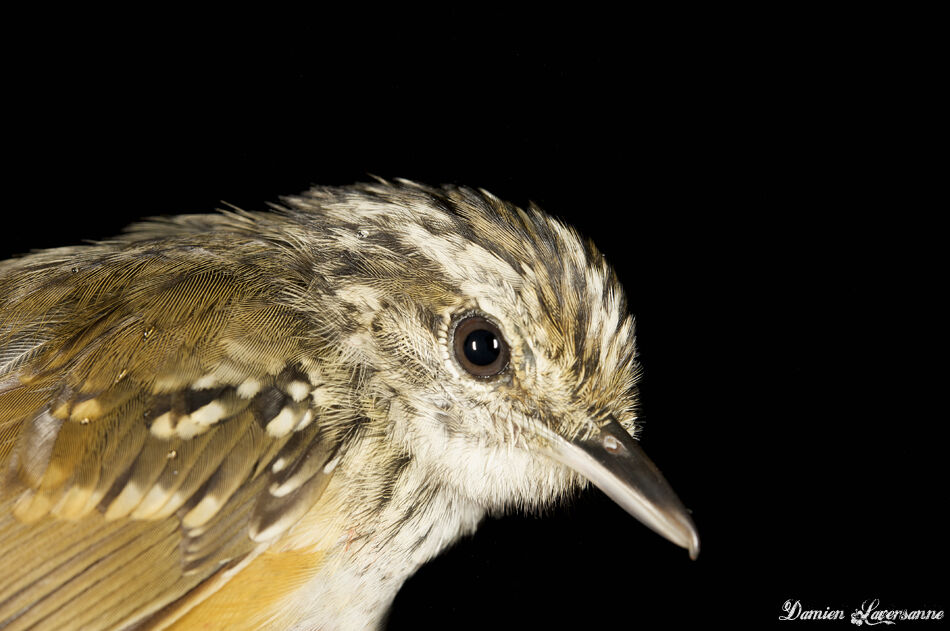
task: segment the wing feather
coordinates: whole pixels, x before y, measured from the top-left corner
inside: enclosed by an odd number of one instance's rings
[[[280,302],[258,268],[215,256],[211,247],[199,264],[185,260],[182,246],[152,246],[133,255],[108,244],[3,266],[0,280],[0,360],[0,567],[0,628],[118,628],[153,615],[173,603],[198,602],[201,585],[221,587],[223,568],[236,568],[285,531],[316,504],[333,473],[331,462],[340,449],[340,436],[323,431],[309,394],[316,388],[312,359],[304,350],[306,318]],[[64,264],[68,258],[80,258],[80,264]]]

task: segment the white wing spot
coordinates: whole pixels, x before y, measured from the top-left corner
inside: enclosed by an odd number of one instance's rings
[[[313,421],[314,415],[312,411],[309,408],[304,414],[299,423],[294,427],[294,431],[299,431],[305,428]]]
[[[273,437],[280,437],[291,431],[297,419],[293,409],[289,406],[285,406],[268,424],[266,428],[268,434]]]
[[[210,373],[201,377],[195,381],[192,387],[197,390],[208,389],[218,386],[220,382],[215,374]]]
[[[150,430],[153,435],[160,438],[167,439],[174,437],[176,433],[175,429],[172,424],[172,419],[171,412],[166,412],[155,419],[152,424]]]
[[[218,400],[214,400],[190,414],[190,418],[196,423],[204,425],[210,425],[216,423],[224,417],[227,411],[223,403]]]
[[[259,380],[252,378],[248,378],[237,387],[237,394],[243,398],[252,398],[261,390],[261,383]]]
[[[182,518],[182,524],[185,528],[190,530],[202,525],[212,518],[218,511],[222,505],[220,501],[212,495],[206,495]]]
[[[340,457],[338,456],[331,460],[324,466],[323,471],[324,474],[328,474],[332,472],[340,462]]]
[[[310,387],[308,383],[298,380],[294,380],[287,385],[286,392],[295,402],[299,402],[305,399],[310,393]]]

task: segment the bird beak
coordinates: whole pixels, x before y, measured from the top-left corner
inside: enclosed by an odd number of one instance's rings
[[[561,438],[554,442],[552,457],[584,476],[633,516],[660,535],[689,551],[690,558],[695,560],[699,552],[699,540],[697,531],[688,512],[658,469],[636,442],[613,417],[589,439],[571,441]]]

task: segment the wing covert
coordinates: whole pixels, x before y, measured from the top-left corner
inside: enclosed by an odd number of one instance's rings
[[[232,565],[284,532],[316,503],[329,480],[341,445],[324,430],[312,393],[322,386],[316,361],[306,353],[307,319],[283,303],[254,260],[223,266],[211,247],[204,259],[184,261],[180,244],[124,255],[101,245],[99,257],[87,257],[81,265],[66,265],[70,252],[0,266],[0,447],[4,473],[0,490],[0,537],[4,570],[0,583],[0,626],[15,629],[41,623],[61,628],[147,616],[188,593],[228,564]],[[141,570],[119,572],[131,563]]]

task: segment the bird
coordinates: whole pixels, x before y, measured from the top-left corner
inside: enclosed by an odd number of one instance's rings
[[[0,263],[0,629],[200,629],[349,630],[382,628],[395,594],[410,575],[490,515],[539,510],[594,484],[650,529],[697,557],[700,542],[692,517],[639,444],[639,367],[634,322],[618,277],[594,244],[532,203],[521,209],[482,189],[377,178],[348,186],[317,186],[254,211],[231,207],[204,214],[171,215],[138,221],[114,239],[29,253]]]

